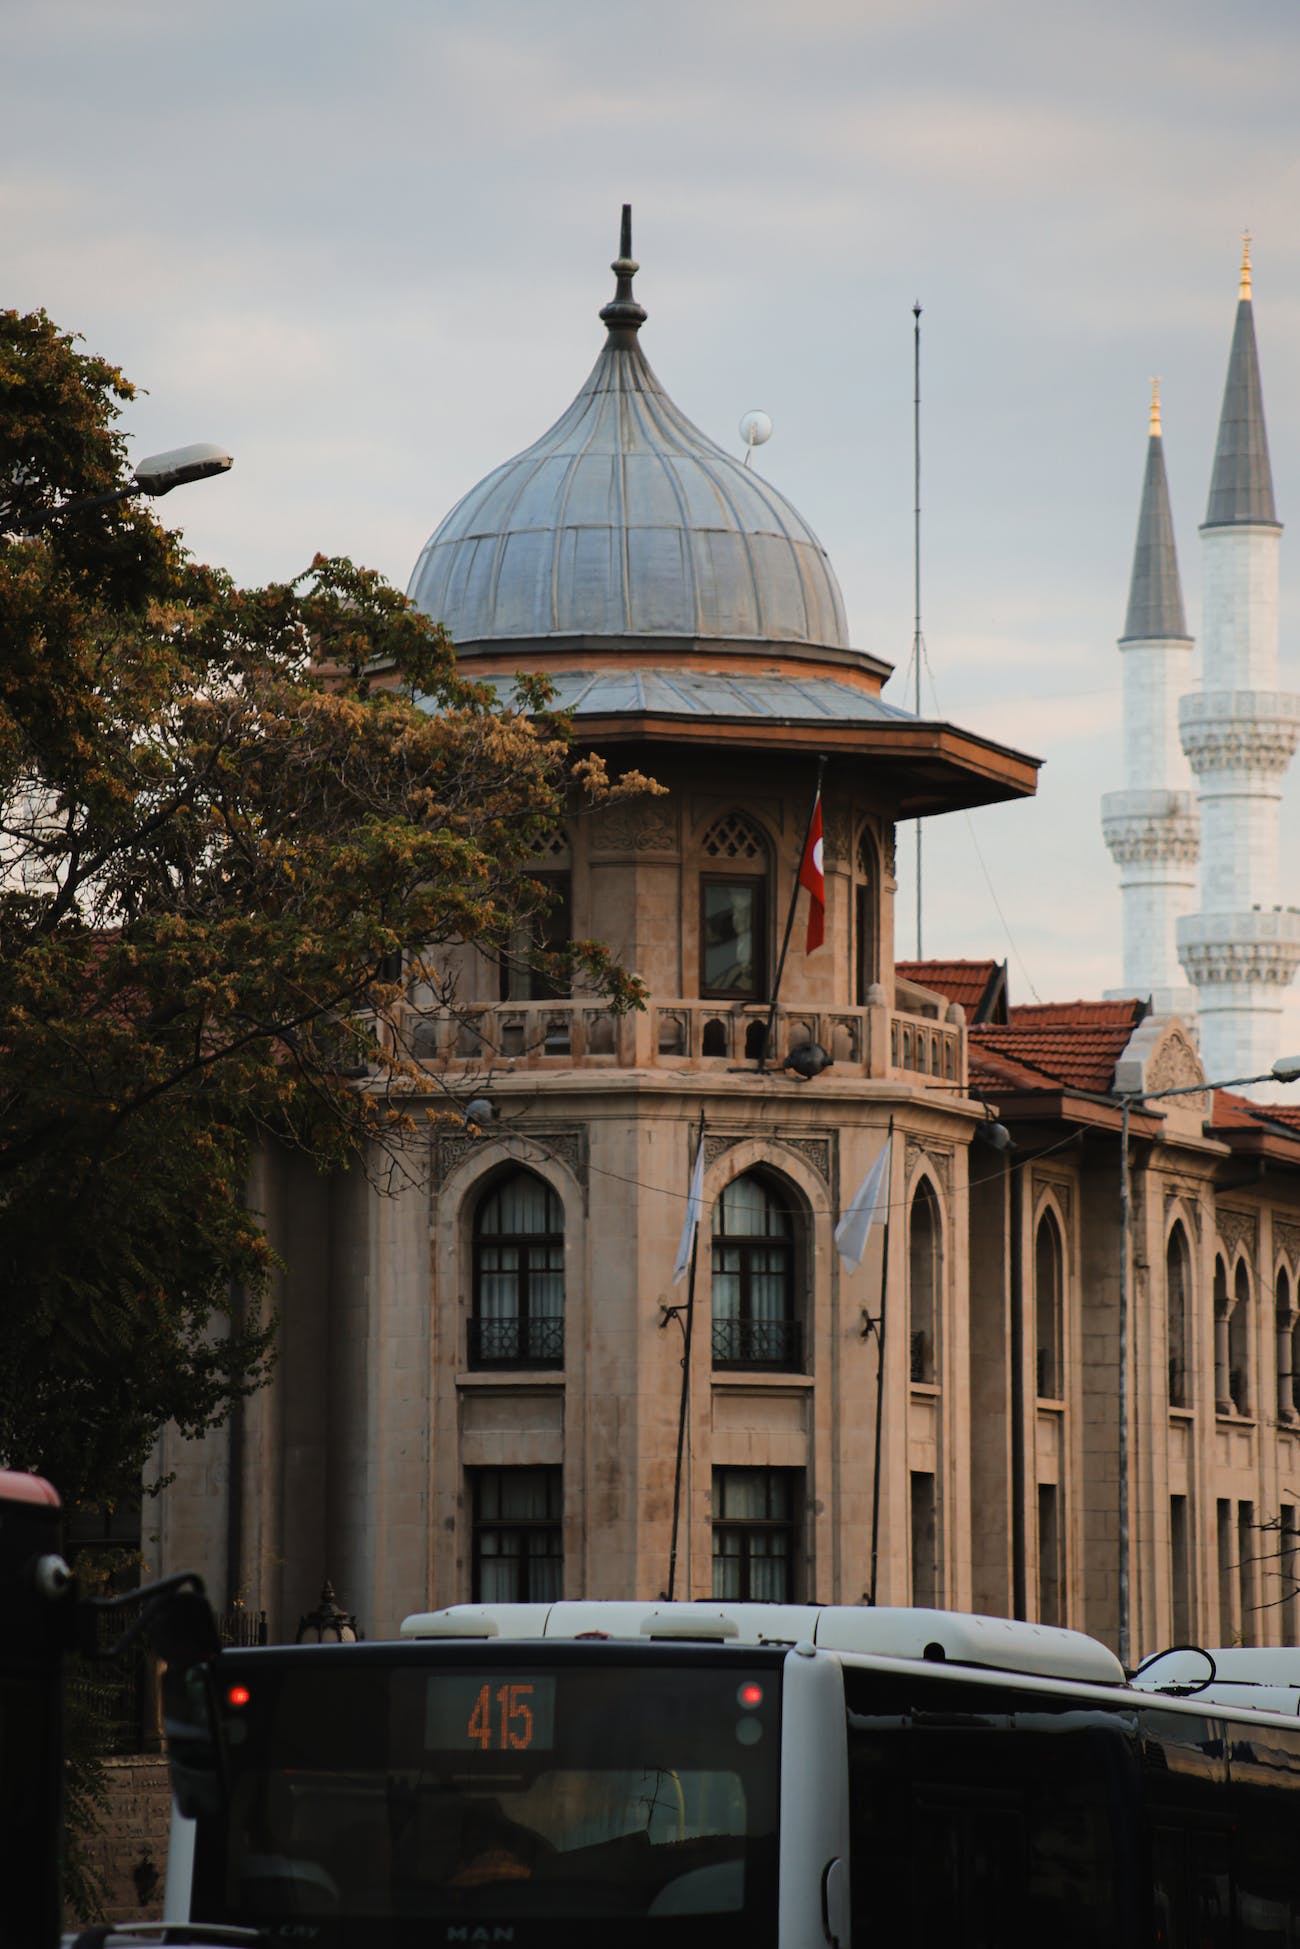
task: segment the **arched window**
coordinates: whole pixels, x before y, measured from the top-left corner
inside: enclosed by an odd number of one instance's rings
[[[1222,1257],[1216,1257],[1213,1294],[1216,1413],[1231,1414],[1233,1407],[1230,1385],[1229,1327],[1229,1305],[1226,1267]]]
[[[534,910],[515,925],[499,964],[499,1000],[549,1000],[569,995],[571,989],[539,957],[562,954],[573,938],[572,901],[572,858],[568,834],[558,827],[546,837],[528,874],[540,889]]]
[[[712,1323],[714,1363],[717,1367],[799,1369],[802,1359],[802,1334],[796,1310],[794,1255],[795,1229],[791,1212],[791,1193],[767,1173],[752,1171],[732,1180],[714,1205],[712,1251]]]
[[[556,1193],[532,1172],[518,1171],[495,1185],[479,1204],[474,1222],[473,1312],[470,1324],[470,1364],[474,1367],[557,1367],[563,1365],[564,1227],[562,1206]]]
[[[771,859],[766,838],[756,823],[737,810],[713,822],[702,841],[703,864],[700,876],[699,993],[706,998],[721,997],[733,1000],[763,1000],[767,993],[768,883]]]
[[[1036,1231],[1034,1266],[1036,1326],[1036,1383],[1038,1396],[1054,1400],[1062,1397],[1064,1390],[1063,1361],[1063,1254],[1060,1230],[1053,1212],[1049,1209],[1043,1212]]]
[[[855,863],[854,900],[854,953],[855,999],[858,1006],[866,1006],[868,989],[879,980],[878,923],[881,880],[878,849],[870,829],[864,829],[859,841]]]
[[[1188,1380],[1187,1333],[1189,1314],[1190,1280],[1190,1253],[1182,1222],[1176,1222],[1170,1233],[1166,1253],[1166,1282],[1168,1397],[1169,1405],[1180,1408],[1188,1406]]]
[[[939,1374],[939,1344],[942,1280],[942,1240],[938,1201],[929,1179],[920,1178],[909,1210],[909,1323],[910,1377],[913,1382],[938,1383]]]
[[[1240,1415],[1249,1413],[1251,1404],[1250,1367],[1250,1290],[1249,1275],[1244,1261],[1239,1260],[1235,1272],[1234,1295],[1229,1324],[1229,1394],[1233,1406]]]
[[[1296,1380],[1294,1369],[1294,1340],[1296,1323],[1290,1278],[1285,1267],[1279,1267],[1275,1279],[1276,1372],[1276,1404],[1279,1421],[1294,1422],[1296,1418],[1295,1394]]]

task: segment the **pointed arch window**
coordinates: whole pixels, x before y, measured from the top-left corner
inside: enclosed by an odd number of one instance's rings
[[[761,1001],[767,992],[770,853],[766,837],[755,821],[734,810],[712,823],[702,841],[703,864],[700,876],[699,991],[702,997]]]
[[[868,827],[860,836],[855,861],[854,900],[854,961],[855,999],[858,1006],[866,1006],[869,988],[879,980],[879,912],[881,889],[880,854],[873,835]]]
[[[1182,1222],[1176,1222],[1169,1235],[1166,1252],[1166,1290],[1168,1401],[1170,1406],[1182,1408],[1189,1406],[1187,1340],[1190,1306],[1190,1252]]]
[[[558,1367],[563,1365],[564,1263],[564,1226],[562,1204],[554,1191],[532,1172],[518,1171],[501,1181],[479,1202],[474,1221],[473,1311],[470,1323],[470,1363],[472,1367]]]
[[[1234,1410],[1230,1389],[1229,1318],[1230,1311],[1226,1265],[1221,1257],[1216,1256],[1213,1293],[1215,1391],[1216,1413],[1229,1416]]]
[[[1247,1415],[1251,1410],[1250,1334],[1251,1318],[1249,1273],[1244,1261],[1239,1260],[1235,1270],[1233,1299],[1229,1323],[1229,1393],[1232,1406],[1238,1414]]]
[[[528,875],[541,890],[536,909],[515,926],[499,964],[499,999],[503,1001],[562,999],[570,993],[569,987],[538,958],[563,954],[573,938],[572,893],[572,857],[570,841],[563,827],[556,827],[544,840]]]
[[[796,1305],[795,1254],[796,1235],[790,1190],[771,1174],[752,1170],[727,1184],[714,1206],[712,1250],[712,1326],[714,1366],[724,1368],[799,1370],[802,1362],[802,1333]]]
[[[1294,1363],[1297,1324],[1292,1285],[1286,1267],[1279,1267],[1275,1278],[1276,1382],[1276,1403],[1278,1419],[1293,1424],[1296,1419],[1296,1378]]]
[[[928,1177],[920,1178],[910,1204],[908,1233],[910,1377],[913,1383],[935,1384],[939,1383],[942,1274],[942,1236],[938,1200]]]
[[[1036,1355],[1036,1387],[1039,1398],[1059,1400],[1064,1392],[1063,1366],[1064,1258],[1060,1230],[1054,1213],[1046,1208],[1040,1217],[1035,1236],[1034,1277],[1035,1283]]]

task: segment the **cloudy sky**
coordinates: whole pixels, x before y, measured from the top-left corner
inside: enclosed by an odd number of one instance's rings
[[[1150,375],[1161,374],[1167,460],[1191,628],[1199,621],[1198,547],[1234,309],[1241,229],[1254,232],[1256,318],[1283,546],[1282,684],[1300,689],[1300,144],[1300,13],[1292,0],[1125,0],[800,0],[368,0],[4,0],[0,117],[1,304],[45,309],[149,391],[129,412],[137,453],[214,438],[235,452],[236,472],[160,504],[196,551],[248,581],[292,575],[319,549],[349,553],[405,585],[421,545],[448,507],[490,467],[537,436],[573,397],[598,352],[621,201],[633,201],[646,353],[681,408],[724,444],[751,406],[776,423],[762,468],[814,524],[843,582],[853,641],[899,666],[885,695],[901,703],[912,632],[912,304],[922,302],[926,707],[1046,759],[1037,801],[939,820],[926,828],[925,952],[1010,957],[1013,998],[1090,996],[1120,981],[1119,893],[1099,829],[1098,794],[1120,784],[1118,654],[1144,454]],[[1300,905],[1300,775],[1284,800],[1282,900]],[[916,949],[908,849],[900,849],[900,954]],[[1300,996],[1285,1033],[1300,1048]]]

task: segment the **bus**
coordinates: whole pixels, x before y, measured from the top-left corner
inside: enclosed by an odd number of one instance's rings
[[[333,1949],[413,1949],[451,1943],[625,1949],[1099,1949],[1293,1949],[1300,1932],[1300,1652],[1173,1653],[1128,1676],[1107,1647],[1077,1632],[951,1612],[860,1607],[594,1601],[460,1606],[408,1618],[394,1642],[224,1650],[211,1667],[225,1776],[219,1807],[174,1824],[165,1913]]]

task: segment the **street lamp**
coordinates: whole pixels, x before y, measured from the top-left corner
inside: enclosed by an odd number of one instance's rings
[[[357,1630],[355,1614],[346,1613],[337,1603],[331,1581],[326,1579],[323,1584],[318,1606],[301,1618],[295,1637],[295,1643],[357,1643],[361,1635]]]
[[[1106,1100],[1119,1100],[1121,1112],[1120,1145],[1121,1192],[1120,1254],[1118,1304],[1119,1361],[1119,1447],[1118,1452],[1119,1506],[1118,1655],[1126,1670],[1130,1665],[1130,1594],[1129,1397],[1130,1393],[1129,1274],[1131,1255],[1131,1207],[1129,1153],[1129,1127],[1132,1108],[1167,1099],[1266,1082],[1288,1084],[1300,1080],[1300,1055],[1280,1057],[1266,1073],[1218,1082],[1206,1081],[1153,1091],[1113,1091]]]
[[[64,503],[55,510],[50,518],[60,518],[117,502],[138,493],[157,499],[177,487],[230,471],[234,457],[213,443],[198,443],[180,449],[170,450],[144,458],[137,466],[130,481],[112,489]]]

